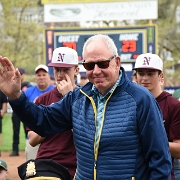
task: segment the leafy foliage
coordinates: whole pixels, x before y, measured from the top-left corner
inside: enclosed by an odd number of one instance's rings
[[[42,58],[42,54],[43,42],[42,40],[43,26],[36,21],[32,21],[32,17],[33,11],[38,11],[35,14],[39,11],[37,4],[40,2],[37,0],[22,0],[24,1],[19,0],[13,1],[15,0],[1,0],[2,10],[0,17],[0,27],[1,25],[0,32],[1,34],[0,39],[1,43],[0,54],[7,57],[14,63],[15,67],[23,67],[28,69],[32,69],[37,65],[39,56]]]
[[[179,62],[180,58],[180,1],[178,0],[171,1],[167,0],[159,0],[158,3],[158,19],[154,22],[158,24],[159,30],[158,36],[159,48],[159,55],[163,58],[164,62],[164,69],[165,79],[166,85],[180,85],[180,72],[179,74],[180,66]],[[177,13],[179,13],[179,23],[177,17]],[[172,59],[168,56],[169,52],[171,54],[172,58]]]

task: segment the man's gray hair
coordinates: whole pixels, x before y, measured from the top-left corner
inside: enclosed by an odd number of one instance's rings
[[[114,39],[111,39],[108,35],[102,34],[96,34],[98,35],[94,35],[87,39],[87,40],[84,44],[83,48],[83,52],[82,53],[84,59],[84,55],[86,48],[88,45],[89,44],[93,41],[97,41],[100,40],[104,41],[108,48],[112,53],[112,55],[118,55],[117,48],[113,40]]]

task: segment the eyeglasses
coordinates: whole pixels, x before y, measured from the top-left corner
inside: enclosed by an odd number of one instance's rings
[[[102,69],[105,69],[109,67],[109,65],[110,61],[114,59],[116,56],[117,55],[114,55],[107,60],[95,62],[86,62],[88,63],[84,62],[82,63],[85,69],[88,70],[93,70],[95,66],[96,63],[98,67]]]

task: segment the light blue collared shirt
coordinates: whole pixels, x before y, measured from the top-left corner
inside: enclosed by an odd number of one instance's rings
[[[92,90],[91,90],[94,95],[93,96],[94,99],[96,104],[97,110],[96,123],[95,121],[96,125],[96,144],[97,146],[99,135],[100,137],[100,131],[102,124],[102,118],[104,107],[106,101],[110,95],[114,90],[117,86],[121,80],[122,75],[122,71],[120,69],[120,74],[118,79],[114,85],[110,90],[111,91],[107,92],[103,97],[98,91],[97,89],[93,84]]]

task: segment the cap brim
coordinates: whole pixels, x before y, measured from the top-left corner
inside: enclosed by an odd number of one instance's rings
[[[145,66],[141,67],[134,68],[131,70],[144,69],[150,69],[163,71],[161,70],[156,68]]]
[[[56,63],[49,63],[48,66],[53,67],[59,67],[70,68],[76,66],[75,64],[70,64]]]
[[[35,72],[36,74],[39,70],[43,70],[48,73],[48,71],[47,70],[43,68],[40,68],[36,70]]]
[[[1,167],[5,170],[7,171],[7,168],[5,167],[1,164],[0,167]]]

